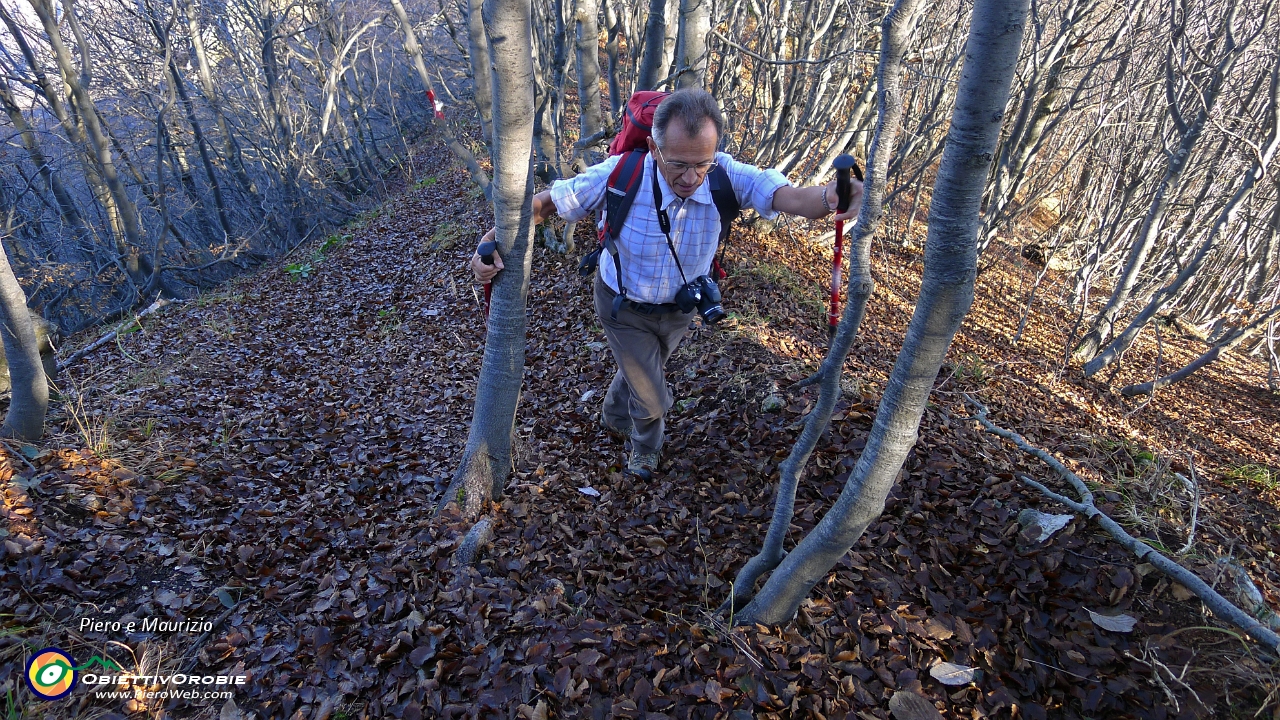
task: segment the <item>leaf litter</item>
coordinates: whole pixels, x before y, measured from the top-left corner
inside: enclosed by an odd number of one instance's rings
[[[1187,627],[1205,624],[1158,575],[1136,572],[1131,559],[1081,522],[1048,535],[1020,533],[1019,511],[1047,503],[1014,478],[1039,469],[965,423],[954,390],[979,391],[1030,437],[1064,455],[1096,461],[1078,443],[1121,403],[1074,379],[1047,381],[1043,366],[1056,351],[1024,349],[1026,370],[983,383],[972,374],[945,376],[885,511],[783,628],[734,628],[704,619],[764,537],[777,470],[815,393],[793,389],[826,349],[823,317],[796,300],[770,267],[792,267],[820,301],[824,253],[794,227],[736,234],[726,295],[739,315],[720,329],[696,328],[672,360],[669,375],[683,405],[672,412],[663,470],[644,483],[624,475],[625,450],[599,428],[596,403],[613,373],[574,260],[536,250],[516,469],[493,512],[494,543],[475,568],[457,568],[451,557],[467,528],[455,516],[431,517],[465,441],[483,345],[483,317],[463,264],[470,248],[442,246],[430,229],[446,221],[483,231],[491,221],[459,173],[434,157],[418,170],[445,180],[406,194],[366,220],[306,278],[292,282],[278,265],[236,282],[231,291],[166,312],[124,340],[129,358],[105,348],[86,361],[69,402],[49,422],[67,430],[26,463],[10,455],[4,465],[7,525],[0,611],[9,614],[0,654],[6,677],[17,677],[30,645],[45,642],[143,667],[116,644],[160,650],[173,667],[250,676],[230,705],[107,706],[166,717],[744,717],[897,717],[932,706],[949,717],[1087,717],[1209,717],[1222,695],[1220,677],[1189,675],[1176,712],[1149,657],[1177,668],[1203,657]],[[864,443],[918,284],[919,255],[887,247],[880,286],[848,373],[853,379],[807,469],[797,500],[793,538],[811,530],[836,497]],[[979,287],[978,323],[958,340],[957,353],[991,345],[1015,309],[1000,305],[1009,277],[993,270]],[[216,624],[208,633],[156,635],[77,631],[83,618],[205,620]],[[1128,633],[1104,632],[1090,606],[1146,617]],[[1268,598],[1276,598],[1275,563],[1249,565]],[[1274,524],[1274,506],[1247,492],[1234,498]],[[935,673],[962,667],[965,687],[949,688]],[[1274,536],[1261,522],[1241,538],[1246,547]],[[1055,381],[1052,402],[1024,390]],[[775,392],[786,402],[773,413],[756,410]],[[1236,684],[1236,699],[1266,695]],[[1274,424],[1274,402],[1254,403]],[[1232,527],[1220,517],[1205,534]]]

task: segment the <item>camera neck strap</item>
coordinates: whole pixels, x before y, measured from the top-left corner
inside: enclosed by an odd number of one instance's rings
[[[657,162],[656,157],[653,162],[653,172],[652,185],[654,204],[657,214],[660,227],[665,237],[670,252],[676,264],[683,283],[687,285],[688,281],[684,273],[671,237],[671,224],[669,216],[662,204],[662,195],[659,185],[659,177],[657,169]]]

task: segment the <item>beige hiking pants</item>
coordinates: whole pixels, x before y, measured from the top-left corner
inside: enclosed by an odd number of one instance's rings
[[[642,452],[660,452],[664,438],[664,415],[674,402],[665,378],[664,366],[685,334],[695,313],[642,314],[624,305],[619,311],[617,321],[612,320],[612,306],[615,293],[601,281],[597,272],[594,283],[594,298],[596,310],[619,370],[613,379],[604,400],[602,415],[606,423],[618,428],[633,427],[632,442]]]

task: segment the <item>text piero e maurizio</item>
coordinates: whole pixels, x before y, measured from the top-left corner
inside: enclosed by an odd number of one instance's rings
[[[160,618],[147,618],[140,620],[121,619],[117,620],[102,620],[86,617],[79,619],[78,631],[96,633],[119,632],[132,633],[136,632],[149,633],[193,633],[208,632],[213,629],[213,621],[204,619],[186,620],[175,620]]]

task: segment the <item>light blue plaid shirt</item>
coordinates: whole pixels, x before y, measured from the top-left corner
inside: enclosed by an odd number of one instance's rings
[[[634,301],[657,304],[673,302],[676,292],[684,283],[659,224],[653,201],[653,158],[646,155],[642,182],[620,233],[617,243],[628,298]],[[676,196],[659,172],[658,180],[664,206],[671,221],[671,238],[687,280],[709,273],[717,249],[720,227],[719,216],[706,180],[687,200]],[[551,189],[551,197],[560,216],[571,222],[580,220],[603,206],[610,173],[623,156],[613,156],[573,178],[555,182]],[[741,207],[755,209],[763,218],[770,219],[779,214],[773,208],[773,196],[777,189],[791,183],[775,169],[764,170],[735,160],[727,153],[716,153],[715,161],[726,170]],[[619,291],[614,262],[605,251],[598,262],[601,279],[615,292]]]

